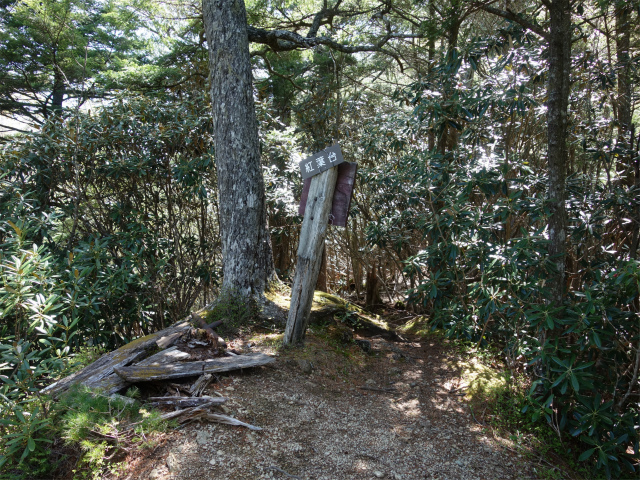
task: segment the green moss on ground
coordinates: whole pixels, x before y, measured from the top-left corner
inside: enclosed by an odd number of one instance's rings
[[[458,360],[455,365],[461,369],[460,377],[462,385],[467,385],[465,392],[468,398],[472,400],[493,401],[502,395],[507,387],[507,378],[506,373],[490,367],[482,363],[480,359],[476,358],[471,358],[467,360]]]

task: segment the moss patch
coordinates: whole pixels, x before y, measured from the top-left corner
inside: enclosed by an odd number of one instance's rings
[[[262,333],[255,333],[247,338],[247,343],[253,343],[258,346],[263,347],[271,347],[277,349],[281,347],[283,343],[284,333],[274,333],[270,334]]]
[[[290,306],[290,290],[278,289],[273,289],[264,293],[264,297],[269,301],[274,303],[279,307],[288,311]]]
[[[507,380],[504,372],[498,371],[483,364],[476,358],[471,358],[465,361],[460,361],[455,365],[461,369],[461,374],[462,384],[467,385],[466,393],[468,398],[472,400],[485,401],[494,401],[504,392],[507,387]]]
[[[431,328],[428,322],[428,318],[424,316],[418,316],[411,319],[406,323],[399,328],[399,331],[406,334],[411,334],[426,337],[426,336],[437,335]]]

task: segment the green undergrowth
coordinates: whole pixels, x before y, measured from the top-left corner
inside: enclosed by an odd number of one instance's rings
[[[45,478],[97,479],[109,475],[116,478],[125,471],[124,458],[130,451],[152,446],[156,436],[171,427],[170,423],[162,420],[160,412],[143,406],[137,399],[139,392],[134,387],[124,395],[106,396],[84,387],[76,386],[55,401],[42,399],[43,403],[32,412],[21,412],[24,428],[15,430],[4,438],[6,447],[8,441],[24,442],[29,453],[23,458],[13,458],[7,456],[11,449],[7,448],[2,456],[6,463],[0,475],[0,480],[27,480]],[[44,427],[34,432],[29,426],[33,417],[44,423]]]
[[[595,471],[579,461],[580,446],[574,438],[560,435],[558,426],[551,422],[543,422],[536,418],[526,406],[530,405],[530,400],[527,394],[530,388],[530,381],[524,374],[514,374],[507,369],[495,373],[501,382],[493,382],[485,394],[480,395],[476,394],[470,402],[477,420],[484,424],[484,429],[488,434],[497,435],[512,442],[512,448],[535,464],[534,470],[541,479],[561,479],[574,480],[590,478],[595,480],[607,478],[604,472]]]

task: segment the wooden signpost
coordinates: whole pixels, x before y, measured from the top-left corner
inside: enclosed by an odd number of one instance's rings
[[[336,226],[346,227],[347,220],[354,186],[357,169],[357,163],[342,162],[338,167],[338,176],[333,197],[331,212],[329,216],[329,224]],[[306,209],[306,204],[311,183],[312,177],[305,179],[298,212],[300,216],[304,217]]]
[[[304,337],[311,308],[314,291],[320,269],[326,232],[330,219],[334,225],[345,226],[355,178],[356,165],[344,162],[338,143],[300,162],[301,173],[308,186],[301,199],[300,212],[304,214],[299,243],[296,271],[292,288],[290,308],[284,338],[284,345],[301,343]],[[342,182],[338,181],[340,168],[342,172]],[[336,187],[337,182],[341,185]]]

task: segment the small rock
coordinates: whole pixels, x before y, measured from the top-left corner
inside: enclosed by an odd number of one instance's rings
[[[211,438],[211,434],[205,431],[198,431],[196,434],[196,442],[200,445],[205,445]]]
[[[411,388],[413,388],[417,386],[419,384],[416,382],[412,382],[409,384]]]
[[[179,457],[175,454],[173,452],[168,455],[168,456],[166,460],[166,464],[169,470],[169,472],[173,472],[179,468],[180,464]]]
[[[378,478],[383,478],[385,477],[385,473],[381,471],[375,471],[374,470],[373,475]]]
[[[214,465],[216,464],[216,460],[217,459],[213,458],[209,461],[209,464]]]
[[[149,480],[162,480],[164,477],[161,467],[156,467],[150,472],[148,476]]]
[[[220,457],[224,455],[224,452],[222,450],[218,450],[217,453],[218,456]]]
[[[365,384],[370,385],[375,385],[375,380],[371,379],[367,379],[369,380],[366,380]]]
[[[302,372],[306,374],[311,374],[313,370],[313,365],[311,361],[304,359],[298,360],[298,364]]]

